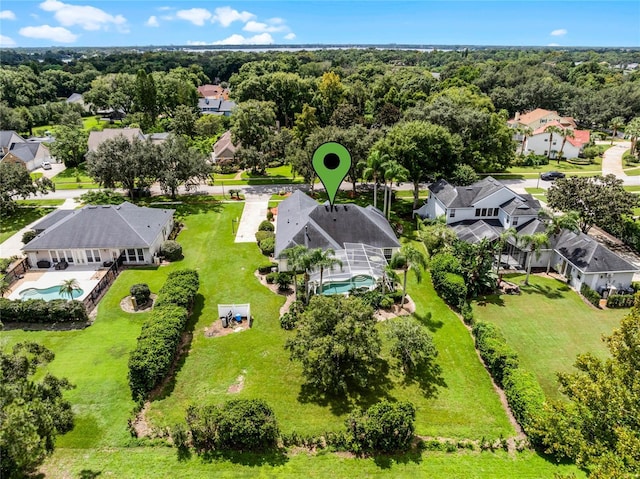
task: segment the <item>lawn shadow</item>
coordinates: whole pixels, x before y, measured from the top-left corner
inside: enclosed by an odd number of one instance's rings
[[[426,399],[431,399],[437,397],[438,392],[438,388],[446,388],[448,387],[442,375],[442,367],[434,360],[422,365],[415,370],[405,374],[403,382],[406,385],[416,384]]]
[[[178,373],[184,365],[188,356],[193,338],[193,333],[204,308],[205,299],[202,294],[197,294],[194,303],[191,315],[188,320],[182,335],[178,353],[163,383],[150,393],[151,401],[160,400],[164,399],[171,395],[176,385],[176,377]]]
[[[94,479],[101,475],[103,471],[95,471],[88,469],[84,469],[80,471],[79,475],[79,479]]]
[[[497,306],[504,307],[505,303],[501,296],[497,294],[488,295],[480,296],[476,299],[477,306],[485,306],[488,304],[496,305]]]
[[[551,287],[544,285],[534,285],[530,284],[528,285],[522,285],[520,288],[522,293],[529,294],[539,294],[543,295],[547,298],[552,299],[560,299],[564,297],[563,293],[571,289],[567,286]]]
[[[265,465],[276,466],[281,466],[290,461],[283,448],[279,448],[258,452],[221,451],[204,452],[201,456],[202,461],[208,463],[219,461],[227,461],[236,464],[252,467],[260,467]]]
[[[390,469],[395,464],[410,464],[408,463],[420,464],[423,459],[420,449],[412,447],[410,451],[404,453],[390,454],[375,454],[371,456],[373,459],[377,467],[381,469]]]
[[[359,387],[352,385],[348,388],[347,392],[343,394],[331,394],[320,391],[314,386],[308,383],[302,385],[298,395],[298,401],[303,404],[308,403],[312,403],[324,407],[329,407],[332,413],[339,416],[350,412],[353,408],[358,407],[365,409],[378,402],[384,399],[395,401],[388,393],[392,389],[393,385],[388,376],[389,372],[389,364],[384,360],[378,358],[378,364],[372,369],[376,372],[370,376],[368,383],[365,387]]]
[[[419,323],[420,323],[425,327],[431,332],[433,333],[440,329],[444,324],[444,322],[439,320],[434,320],[430,311],[424,314],[421,314],[417,312],[414,312],[413,315]]]

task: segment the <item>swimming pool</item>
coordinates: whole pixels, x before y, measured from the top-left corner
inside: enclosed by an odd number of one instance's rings
[[[44,289],[30,288],[20,291],[19,295],[22,300],[37,299],[43,299],[46,301],[57,299],[68,299],[70,298],[66,295],[63,296],[59,294],[60,286],[54,286]],[[84,291],[81,289],[74,290],[72,295],[74,300],[84,294]]]
[[[375,281],[371,276],[363,275],[358,275],[347,281],[342,281],[328,282],[323,284],[322,293],[323,295],[342,294],[347,293],[355,288],[368,287],[375,285]]]

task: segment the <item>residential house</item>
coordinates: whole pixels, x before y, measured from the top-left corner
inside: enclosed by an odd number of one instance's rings
[[[590,132],[587,130],[579,130],[566,127],[558,121],[554,121],[540,127],[525,139],[524,150],[526,154],[532,153],[538,155],[550,156],[550,158],[557,158],[562,149],[562,157],[566,159],[577,158],[582,152],[585,146],[589,144],[590,140]],[[547,129],[554,126],[564,131],[571,130],[571,136],[567,136],[565,141],[563,137],[557,133],[548,133]],[[551,150],[549,155],[549,149]]]
[[[18,133],[12,130],[4,130],[0,132],[0,145],[1,153],[0,158],[7,154],[10,149],[11,145],[15,143],[23,143],[26,141]]]
[[[231,132],[228,130],[223,134],[213,146],[212,160],[213,164],[224,165],[233,163],[238,146],[233,144]]]
[[[232,112],[236,105],[235,102],[229,100],[208,98],[200,98],[198,101],[198,108],[201,114],[210,114],[224,116],[230,116]]]
[[[43,161],[52,161],[51,155],[49,149],[41,142],[30,142],[26,141],[14,131],[2,131],[0,134],[0,145],[2,148],[2,154],[0,161],[8,163],[17,163],[23,165],[30,172],[40,167]]]
[[[120,205],[87,206],[76,210],[58,210],[45,217],[32,228],[39,234],[21,249],[27,256],[32,267],[63,262],[73,265],[98,265],[120,259],[126,264],[137,265],[153,263],[163,242],[169,237],[174,225],[174,210],[141,207],[125,202]]]
[[[538,108],[530,112],[521,114],[517,111],[514,117],[508,121],[508,125],[513,128],[526,127],[535,130],[543,126],[553,122],[559,122],[564,127],[573,129],[577,128],[575,121],[572,117],[563,117],[556,112],[539,108]]]
[[[197,86],[198,96],[204,98],[219,99],[228,100],[230,91],[229,88],[224,88],[220,85],[205,84],[198,87]]]
[[[108,139],[112,139],[119,136],[123,136],[131,141],[136,138],[142,141],[146,139],[140,128],[126,128],[120,129],[111,128],[100,131],[91,131],[88,138],[88,152],[96,151],[101,143],[102,143]]]
[[[89,105],[84,102],[84,99],[82,94],[78,93],[72,93],[65,101],[66,103],[71,104],[76,104],[81,106],[84,111],[90,111],[90,109]]]
[[[520,237],[546,231],[546,224],[539,219],[540,203],[530,195],[516,193],[492,177],[487,177],[469,186],[454,187],[443,179],[428,186],[430,194],[425,204],[413,213],[425,218],[434,219],[444,216],[447,225],[452,228],[460,239],[474,244],[484,239],[494,242],[509,228],[513,228]],[[550,239],[550,245],[536,254],[513,238],[509,239],[498,260],[506,267],[525,268],[532,253],[531,264],[534,268],[551,267],[566,278],[570,285],[578,289],[584,283],[596,290],[609,289],[625,289],[630,286],[633,275],[639,269],[585,234],[566,231]]]
[[[383,278],[387,261],[401,246],[391,226],[379,210],[370,206],[365,208],[352,204],[334,205],[320,204],[300,190],[296,190],[290,197],[281,202],[278,208],[274,257],[278,262],[280,271],[288,271],[287,259],[282,252],[297,245],[303,245],[309,249],[320,248],[324,250],[333,249],[337,258],[343,263],[342,268],[338,267],[331,271],[323,271],[323,286],[318,282],[320,274],[318,270],[311,273],[310,283],[312,287],[326,292],[325,285],[331,284],[334,292],[347,292],[354,287],[372,287]]]

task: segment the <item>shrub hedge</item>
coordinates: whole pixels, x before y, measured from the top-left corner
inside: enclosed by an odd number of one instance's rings
[[[260,230],[255,233],[256,242],[259,243],[265,239],[270,238],[275,238],[275,234],[271,231]]]
[[[580,293],[591,303],[598,308],[600,307],[599,304],[601,297],[597,292],[592,289],[587,285],[583,283],[580,289]]]
[[[274,254],[273,253],[275,249],[275,239],[274,237],[270,237],[260,241],[259,246],[263,254],[269,256],[269,255]]]
[[[459,310],[463,308],[467,297],[468,291],[464,279],[461,275],[453,273],[445,273],[445,274],[437,289],[438,293],[441,295],[445,302]]]
[[[129,384],[133,399],[139,401],[143,400],[154,387],[161,382],[168,372],[175,357],[177,348],[180,342],[181,335],[188,318],[187,310],[181,306],[164,304],[166,305],[154,308],[149,319],[143,324],[136,348],[132,352],[129,358]]]
[[[380,452],[391,452],[409,449],[414,434],[415,408],[411,403],[406,401],[390,402],[385,399],[369,407],[364,413],[358,410],[351,414],[346,421],[347,432],[349,437],[350,448],[355,452],[371,451]]]
[[[503,380],[503,385],[506,397],[515,418],[525,431],[530,430],[536,419],[543,413],[543,405],[545,401],[545,395],[539,383],[533,374],[518,367],[507,370]]]
[[[476,347],[479,352],[496,383],[503,387],[503,380],[507,371],[517,368],[519,364],[517,353],[507,344],[505,338],[496,326],[490,323],[482,322],[477,322],[472,330],[476,340]]]
[[[87,313],[83,303],[75,300],[71,301],[63,299],[59,299],[47,301],[41,299],[23,300],[10,300],[6,298],[0,298],[0,319],[5,323],[25,322],[32,323],[82,322],[88,321]]]
[[[144,305],[149,301],[151,293],[150,289],[148,285],[143,283],[138,283],[140,284],[135,284],[130,287],[130,295],[135,298],[136,304],[140,305]]]
[[[635,299],[635,295],[625,294],[617,294],[608,296],[606,304],[607,308],[629,308],[634,306]]]
[[[271,273],[273,268],[278,266],[277,265],[276,263],[269,263],[263,265],[258,268],[258,272],[261,274],[266,274]]]
[[[186,325],[189,312],[199,287],[199,276],[196,270],[185,269],[176,271],[169,274],[165,283],[159,292],[156,304],[151,314],[143,325],[136,347],[132,352],[129,358],[129,384],[134,400],[141,401],[158,385],[167,374],[175,358],[182,333]]]
[[[196,270],[188,269],[184,269],[175,271],[169,274],[165,283],[160,290],[155,305],[158,307],[167,304],[172,304],[180,306],[190,311],[194,299],[197,293],[199,286],[199,276]]]

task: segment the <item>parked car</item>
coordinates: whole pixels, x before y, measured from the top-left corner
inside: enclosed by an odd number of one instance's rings
[[[553,181],[557,179],[564,178],[565,178],[565,174],[561,172],[555,171],[551,171],[543,173],[540,176],[541,179],[547,181]]]
[[[52,169],[52,166],[50,162],[48,161],[44,161],[43,163],[42,161],[41,167],[46,170],[48,170]]]

